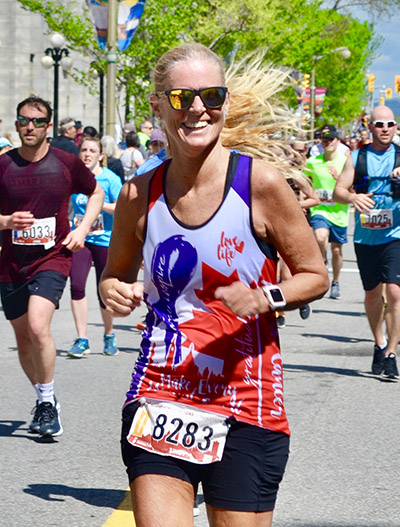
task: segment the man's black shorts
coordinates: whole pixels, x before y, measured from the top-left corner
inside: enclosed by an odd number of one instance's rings
[[[389,283],[400,284],[400,240],[395,240],[386,244],[374,245],[358,244],[354,244],[357,261],[364,290],[369,291],[373,289],[380,283]]]
[[[211,506],[234,511],[263,512],[273,510],[279,486],[283,476],[289,453],[289,435],[265,429],[234,420],[228,433],[222,461],[204,465],[200,465],[177,459],[148,452],[138,447],[133,446],[126,440],[138,403],[131,403],[124,408],[121,441],[122,454],[130,482],[140,475],[149,474],[160,474],[178,478],[192,484],[196,494],[199,482],[202,483],[205,502]]]
[[[28,309],[29,297],[35,295],[43,297],[54,303],[57,309],[67,281],[67,277],[55,271],[48,270],[39,272],[32,278],[26,282],[22,283],[0,283],[0,290],[2,306],[7,320],[13,320],[27,313]]]

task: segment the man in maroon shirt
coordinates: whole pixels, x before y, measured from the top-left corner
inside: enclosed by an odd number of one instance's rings
[[[52,111],[48,102],[38,97],[31,97],[18,104],[17,111],[16,129],[21,139],[21,147],[10,151],[0,158],[0,228],[3,232],[3,245],[0,262],[0,293],[5,316],[10,321],[15,333],[21,366],[36,390],[37,398],[35,412],[29,430],[42,436],[58,436],[63,432],[59,415],[60,406],[54,395],[54,373],[56,350],[50,327],[52,316],[59,303],[69,273],[72,253],[83,248],[85,239],[103,204],[104,193],[91,172],[75,155],[50,147],[45,136],[50,132]],[[77,229],[70,231],[68,216],[68,207],[70,195],[79,192],[89,195],[89,199],[84,219]]]

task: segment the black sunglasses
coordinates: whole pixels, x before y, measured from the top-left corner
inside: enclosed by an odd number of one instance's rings
[[[387,121],[376,120],[371,123],[377,128],[383,128],[385,125],[389,128],[396,126],[397,126],[397,122],[393,120]]]
[[[28,126],[29,122],[32,122],[35,128],[42,128],[46,126],[49,122],[48,118],[41,117],[35,118],[30,118],[20,115],[17,116],[17,121],[19,125],[24,126]]]
[[[217,109],[221,108],[225,101],[228,88],[226,87],[209,87],[198,90],[190,89],[176,89],[168,90],[164,92],[167,96],[171,107],[175,110],[181,111],[189,109],[192,105],[196,94],[200,97],[205,106],[210,109]]]

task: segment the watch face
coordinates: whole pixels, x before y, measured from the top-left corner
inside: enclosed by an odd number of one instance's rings
[[[271,288],[269,291],[274,302],[280,302],[284,301],[284,298],[279,288]]]

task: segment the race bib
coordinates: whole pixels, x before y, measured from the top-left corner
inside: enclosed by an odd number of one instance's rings
[[[198,464],[209,464],[221,460],[229,427],[225,417],[186,406],[181,404],[165,402],[150,402],[143,398],[133,420],[127,439],[130,444],[161,455],[168,456]]]
[[[47,218],[35,219],[33,225],[28,229],[18,231],[13,229],[12,236],[12,244],[32,246],[42,245],[45,249],[49,249],[55,245],[55,236],[56,222],[55,217],[51,217]]]
[[[88,234],[95,235],[100,235],[104,234],[104,219],[103,214],[100,213],[99,215],[91,227],[91,228]],[[80,214],[76,214],[74,217],[74,224],[75,228],[79,227],[79,226],[82,222],[84,215]]]
[[[393,213],[392,209],[372,209],[367,213],[360,213],[360,220],[362,228],[375,229],[382,229],[391,228],[393,225]]]
[[[318,189],[316,189],[316,192],[321,202],[325,205],[335,205],[335,202],[332,200],[333,192],[332,190]]]

